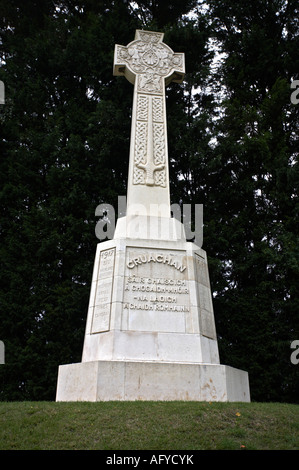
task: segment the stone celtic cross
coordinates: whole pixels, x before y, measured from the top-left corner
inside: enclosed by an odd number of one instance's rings
[[[184,53],[174,53],[171,48],[162,42],[164,33],[137,30],[134,41],[125,46],[116,45],[114,56],[114,75],[124,75],[134,86],[131,138],[127,201],[127,215],[144,215],[170,217],[170,209],[167,132],[165,94],[165,86],[172,81],[179,83],[184,79]]]

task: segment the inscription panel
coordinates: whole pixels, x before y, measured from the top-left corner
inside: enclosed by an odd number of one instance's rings
[[[201,334],[207,337],[212,339],[216,339],[216,332],[214,318],[212,299],[211,294],[209,280],[208,270],[208,266],[200,255],[195,254],[195,258],[197,278],[197,290],[199,302],[200,310],[200,328]]]
[[[98,276],[95,295],[93,315],[91,329],[91,334],[109,331],[110,327],[111,301],[114,271],[115,248],[102,251],[100,255]]]
[[[186,332],[186,315],[190,313],[189,283],[187,275],[186,252],[150,249],[128,249],[126,261],[126,271],[124,291],[123,329],[142,331],[155,331]]]

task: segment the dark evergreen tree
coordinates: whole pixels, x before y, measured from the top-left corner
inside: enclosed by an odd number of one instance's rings
[[[80,361],[88,303],[90,283],[97,239],[95,235],[95,208],[102,202],[117,206],[117,196],[126,194],[131,119],[132,89],[130,84],[112,76],[114,43],[128,44],[134,37],[135,29],[145,26],[129,2],[62,1],[58,3],[15,0],[9,3],[1,1],[1,79],[6,85],[6,104],[1,109],[1,300],[0,337],[6,347],[6,365],[0,369],[1,400],[54,399],[58,364]],[[181,2],[166,20],[176,26],[180,15],[188,11],[190,2]],[[162,7],[153,8],[151,21],[164,27],[166,18]],[[183,42],[182,51],[187,48]]]
[[[124,194],[127,174],[131,100],[124,84],[119,84],[112,78],[112,69],[114,44],[121,34],[125,43],[131,38],[137,25],[132,21],[123,2],[61,2],[56,8],[53,2],[2,2],[3,20],[1,31],[3,64],[0,75],[6,87],[6,104],[1,110],[1,303],[0,335],[6,346],[6,364],[1,369],[1,399],[54,399],[58,364],[79,361],[81,356],[92,269],[97,239],[95,235],[95,209],[102,201],[116,205],[118,194]]]
[[[298,337],[298,301],[296,297],[296,284],[298,277],[298,207],[297,203],[298,177],[296,130],[299,106],[290,102],[290,81],[298,77],[298,14],[294,0],[243,2],[224,0],[199,1],[115,0],[42,1],[0,0],[1,24],[1,55],[0,78],[5,84],[5,105],[0,106],[0,148],[1,280],[0,338],[6,346],[6,365],[0,367],[0,400],[54,399],[58,364],[80,361],[94,256],[98,240],[95,235],[97,205],[104,202],[117,207],[117,196],[126,194],[133,89],[128,82],[112,75],[114,43],[127,44],[133,40],[136,28],[164,31],[166,43],[174,50],[185,53],[187,73],[183,84],[167,87],[167,105],[171,192],[172,203],[204,204],[204,247],[208,254],[221,361],[249,371],[253,399],[296,401],[296,366],[290,363],[290,342]],[[225,57],[215,73],[212,60],[216,56],[211,44],[216,44]]]
[[[208,2],[215,35],[226,55],[217,77],[225,90],[225,98],[221,104],[223,114],[217,125],[217,142],[213,154],[215,169],[208,177],[210,192],[206,203],[214,210],[214,215],[209,216],[205,230],[209,252],[214,258],[211,278],[215,296],[214,301],[222,361],[249,371],[253,399],[264,400],[298,400],[298,372],[290,360],[290,342],[298,337],[298,300],[296,292],[296,280],[299,274],[298,243],[298,142],[295,132],[298,122],[298,109],[290,101],[290,84],[298,69],[298,29],[297,25],[298,11],[294,1],[278,1],[236,2],[225,0]]]

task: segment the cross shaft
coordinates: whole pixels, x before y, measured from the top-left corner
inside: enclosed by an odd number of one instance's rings
[[[181,82],[184,76],[184,53],[174,53],[167,45],[162,42],[163,33],[137,30],[134,41],[125,46],[116,45],[114,57],[114,75],[124,75],[134,86],[132,121],[127,202],[127,215],[134,215],[138,206],[138,215],[155,215],[170,217],[170,207],[168,161],[167,129],[165,95],[165,85],[172,81]],[[159,214],[157,214],[157,206],[159,206]]]

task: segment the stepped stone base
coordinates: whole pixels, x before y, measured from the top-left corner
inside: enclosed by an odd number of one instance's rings
[[[178,400],[193,401],[250,402],[249,382],[247,372],[224,365],[216,364],[169,363],[127,361],[92,361],[72,364],[61,365],[59,369],[56,401],[87,401],[91,402],[102,401],[133,401],[137,400],[170,401]]]

